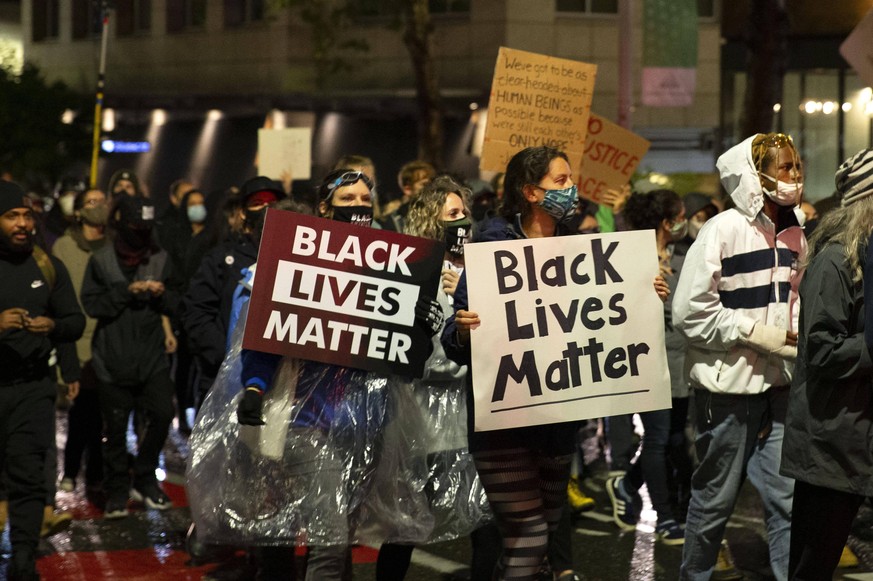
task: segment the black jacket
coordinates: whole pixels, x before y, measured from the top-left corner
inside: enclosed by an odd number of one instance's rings
[[[873,362],[864,341],[864,305],[862,284],[853,282],[841,245],[829,244],[815,257],[807,269],[800,286],[800,319],[798,353],[785,428],[781,473],[814,485],[865,496],[873,496],[873,401],[871,397]]]
[[[178,308],[179,298],[172,263],[164,251],[159,251],[135,269],[122,269],[113,245],[107,244],[92,255],[86,268],[81,293],[82,303],[88,315],[98,320],[92,345],[93,366],[100,382],[115,385],[136,385],[144,382],[155,373],[168,367],[161,316],[172,316]],[[149,293],[132,294],[127,287],[135,280],[150,280],[163,281],[166,290],[159,296],[153,296]]]
[[[80,337],[84,329],[85,319],[80,308],[67,270],[61,261],[54,257],[50,257],[56,280],[52,286],[31,254],[20,256],[0,256],[0,312],[13,308],[25,308],[31,317],[45,316],[53,319],[55,326],[49,336],[37,335],[22,329],[11,330],[0,333],[0,385],[30,379],[40,379],[48,375],[48,361],[54,342],[74,341]]]
[[[184,329],[188,336],[191,350],[199,360],[203,372],[210,377],[215,377],[225,354],[228,327],[234,289],[242,276],[241,271],[254,263],[257,256],[257,249],[247,237],[239,237],[227,241],[207,252],[201,262],[200,267],[189,283],[183,302],[181,318]]]

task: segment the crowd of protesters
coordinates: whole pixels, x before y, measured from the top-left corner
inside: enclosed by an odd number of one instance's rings
[[[773,576],[777,579],[827,579],[847,552],[846,541],[859,505],[873,493],[873,443],[870,439],[873,367],[864,301],[873,285],[866,263],[873,253],[873,152],[866,149],[846,160],[835,173],[837,208],[819,216],[803,197],[803,164],[790,136],[755,134],[726,151],[717,162],[725,197],[660,190],[612,190],[596,203],[579,196],[567,154],[548,147],[524,148],[489,182],[442,173],[423,160],[406,163],[397,175],[400,194],[391,199],[377,186],[373,161],[357,154],[340,158],[310,196],[261,175],[227,189],[216,204],[185,178],[172,183],[161,216],[141,177],[126,169],[113,174],[105,193],[74,178],[62,180],[49,207],[9,180],[0,182],[0,496],[0,519],[10,527],[9,579],[35,579],[38,539],[67,527],[72,516],[54,508],[55,489],[84,492],[111,519],[124,519],[134,505],[162,511],[173,506],[155,474],[172,423],[191,440],[188,476],[195,536],[202,543],[229,542],[253,550],[261,579],[294,579],[296,545],[307,546],[306,580],[349,579],[351,544],[380,545],[376,576],[381,581],[405,578],[415,546],[468,535],[473,545],[472,579],[578,579],[570,546],[571,514],[595,507],[584,487],[592,467],[583,440],[604,437],[610,473],[605,485],[613,520],[622,531],[637,529],[645,485],[657,518],[655,539],[682,552],[681,579],[740,578],[724,543],[724,530],[746,478],[761,494]],[[605,233],[622,230],[653,230],[660,271],[653,288],[662,302],[672,407],[639,414],[640,439],[631,415],[491,431],[474,431],[471,348],[481,320],[467,294],[465,244]],[[424,376],[414,378],[286,357],[241,347],[268,207],[438,241],[445,246],[439,289],[415,304],[415,324],[430,340]],[[69,401],[67,438],[60,469],[54,459],[55,408]],[[129,425],[136,435],[135,453],[129,454]]]

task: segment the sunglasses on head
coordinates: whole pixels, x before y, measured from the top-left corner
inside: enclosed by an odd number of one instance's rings
[[[350,171],[345,173],[344,173],[327,185],[327,198],[329,198],[337,188],[353,184],[359,181],[363,181],[370,191],[373,187],[372,181],[362,171]]]

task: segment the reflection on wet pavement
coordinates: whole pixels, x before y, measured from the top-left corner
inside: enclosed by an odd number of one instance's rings
[[[134,502],[129,505],[131,512],[128,518],[111,521],[102,518],[102,499],[99,493],[88,493],[81,481],[71,493],[57,491],[57,507],[73,513],[75,519],[69,529],[41,542],[38,569],[46,581],[82,581],[103,580],[152,581],[188,580],[237,581],[254,579],[254,562],[242,548],[208,552],[193,560],[186,550],[186,534],[190,524],[190,514],[183,484],[188,447],[186,438],[173,428],[164,450],[159,477],[174,506],[166,511],[147,510]],[[639,525],[634,532],[620,532],[611,519],[611,508],[604,487],[605,471],[597,471],[585,483],[586,492],[597,501],[596,510],[581,515],[574,521],[573,562],[588,581],[674,581],[678,576],[682,547],[666,547],[656,542],[654,533],[655,517],[643,487],[644,508]],[[746,484],[726,533],[737,566],[749,581],[773,580],[768,562],[765,527],[762,521],[763,511],[756,490]],[[468,581],[471,555],[469,538],[417,548],[407,579],[411,581]],[[871,580],[870,566],[873,562],[873,509],[866,503],[857,518],[848,544],[857,554],[862,564],[859,568],[838,570],[833,579]],[[362,547],[354,549],[354,579],[374,579],[376,549]],[[64,450],[66,417],[58,414],[58,448]],[[2,550],[9,555],[8,532],[3,537]],[[5,578],[5,562],[0,567],[0,578]],[[302,569],[304,559],[298,558],[297,567]]]

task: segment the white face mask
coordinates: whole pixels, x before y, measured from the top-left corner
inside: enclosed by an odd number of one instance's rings
[[[74,212],[75,195],[63,195],[58,199],[58,204],[64,216],[73,216]]]
[[[703,226],[706,220],[698,220],[693,218],[689,220],[688,229],[688,234],[692,239],[696,239],[699,232]]]
[[[802,182],[786,182],[780,181],[760,171],[760,175],[778,184],[775,192],[762,187],[763,191],[772,201],[781,206],[792,206],[797,204],[803,190],[803,186]]]

